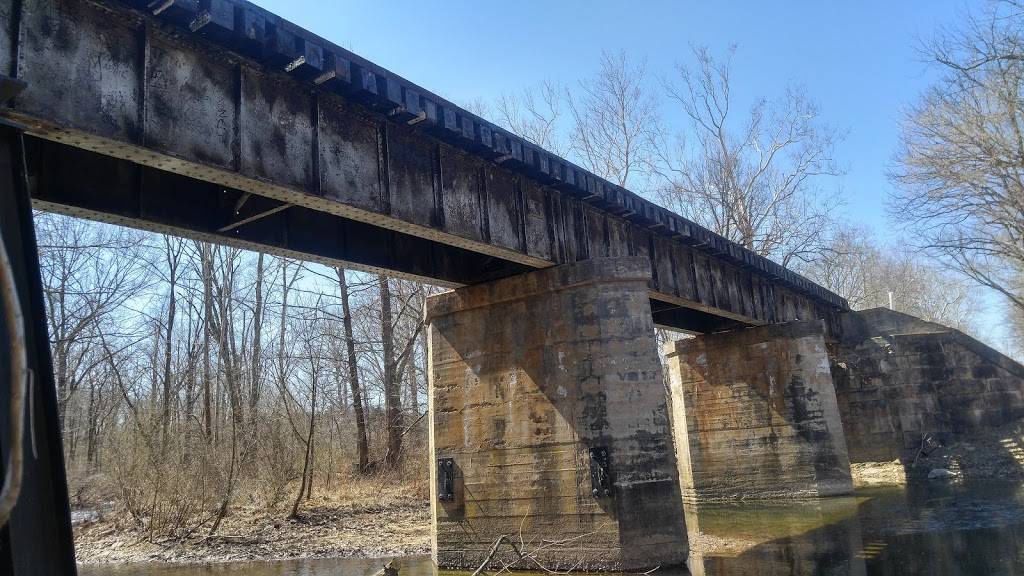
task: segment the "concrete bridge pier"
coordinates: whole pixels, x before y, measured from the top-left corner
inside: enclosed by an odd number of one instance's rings
[[[594,259],[538,271],[437,295],[428,301],[432,473],[433,553],[441,567],[476,569],[486,557],[502,534],[548,569],[631,570],[684,563],[688,549],[667,405],[648,296],[650,261],[642,257]],[[494,556],[496,566],[519,559],[514,547],[503,543]],[[519,561],[517,568],[538,568],[531,562]]]
[[[824,324],[820,321],[797,321],[709,334],[669,343],[667,351],[675,441],[677,446],[683,497],[691,501],[785,498],[805,498],[852,493],[849,458],[824,338]]]

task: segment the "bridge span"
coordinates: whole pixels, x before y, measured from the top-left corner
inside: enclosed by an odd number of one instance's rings
[[[38,208],[364,269],[378,269],[451,286],[473,284],[538,268],[606,256],[645,256],[651,260],[651,306],[657,323],[698,332],[796,319],[822,318],[847,307],[843,299],[794,273],[510,133],[387,70],[250,3],[233,0],[110,2],[87,0],[0,0],[0,71],[27,84],[1,115],[25,125],[33,139],[27,146],[34,205]]]

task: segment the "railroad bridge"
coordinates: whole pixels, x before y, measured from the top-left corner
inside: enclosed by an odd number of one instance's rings
[[[236,0],[162,0],[134,2],[92,0],[0,0],[0,120],[0,182],[3,234],[18,277],[39,396],[32,422],[46,442],[27,466],[24,493],[8,533],[7,562],[35,573],[56,573],[71,560],[67,507],[33,237],[30,207],[362,270],[380,271],[455,288],[429,302],[435,556],[442,565],[467,566],[477,561],[496,536],[528,523],[536,538],[564,538],[547,553],[550,566],[575,564],[580,547],[591,551],[586,564],[596,568],[641,568],[685,559],[686,538],[680,501],[684,491],[702,489],[678,478],[689,463],[676,460],[671,423],[686,414],[683,389],[699,379],[700,363],[730,357],[728,336],[721,336],[687,362],[687,350],[674,349],[670,371],[678,376],[679,399],[667,399],[654,329],[658,325],[700,334],[752,329],[744,341],[762,339],[774,370],[800,386],[785,394],[811,398],[829,386],[812,364],[825,356],[819,344],[848,305],[842,298],[761,256],[526,141],[407,80],[246,1]],[[828,430],[834,398],[811,410],[825,434],[795,437],[791,464],[824,487],[845,459],[845,444]],[[779,405],[778,419],[809,417]],[[781,331],[773,326],[794,321],[802,327]]]

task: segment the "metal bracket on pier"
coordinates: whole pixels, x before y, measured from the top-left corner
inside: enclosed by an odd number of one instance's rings
[[[450,501],[454,500],[454,479],[455,475],[454,460],[451,458],[441,458],[437,460],[437,496],[440,501]]]
[[[604,498],[612,496],[612,482],[609,453],[607,447],[593,447],[589,449],[590,461],[590,472],[592,488],[592,493],[595,498]]]

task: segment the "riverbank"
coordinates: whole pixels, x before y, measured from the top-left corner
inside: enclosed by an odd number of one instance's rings
[[[430,550],[430,508],[424,485],[405,485],[369,478],[361,480],[348,479],[343,492],[320,494],[302,504],[298,520],[287,520],[287,508],[269,511],[255,503],[237,502],[214,536],[207,536],[208,524],[187,539],[148,538],[127,515],[113,506],[94,503],[74,516],[86,520],[75,524],[75,544],[79,562],[90,564],[144,562],[154,561],[179,563],[338,557],[379,557],[427,554]],[[1024,482],[1024,421],[947,440],[915,464],[904,465],[899,461],[876,463],[857,463],[852,466],[855,484],[861,488],[985,480]],[[935,469],[948,470],[951,475],[930,481],[927,476]],[[115,492],[108,491],[102,501],[112,500]],[[700,549],[702,543],[695,538],[690,545]]]
[[[132,526],[127,518],[115,511],[76,525],[74,530],[77,561],[86,564],[146,562],[216,562],[331,557],[378,557],[425,554],[430,552],[430,514],[428,500],[401,486],[381,486],[362,489],[346,496],[334,495],[316,496],[302,505],[299,520],[286,520],[287,511],[271,513],[256,506],[241,504],[234,506],[214,536],[207,536],[205,530],[187,539],[149,539]]]
[[[934,444],[918,455],[917,450],[908,450],[904,455],[904,461],[850,463],[854,487],[898,486],[935,481],[965,481],[969,480],[1019,482],[1024,482],[1024,419],[991,429],[966,432],[959,435],[938,436],[934,438]]]

